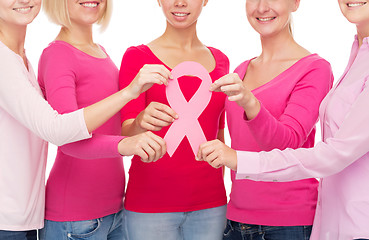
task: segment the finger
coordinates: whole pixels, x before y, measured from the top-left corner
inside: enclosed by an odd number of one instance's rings
[[[173,109],[168,106],[164,104],[159,103],[158,105],[157,103],[156,109],[168,115],[172,118],[174,119],[178,119],[178,115]],[[165,119],[163,118],[159,118],[163,120]],[[168,118],[166,118],[167,120],[168,122]]]
[[[241,87],[240,84],[236,83],[235,84],[231,84],[223,86],[220,88],[222,92],[239,92],[241,91]]]
[[[222,162],[221,162],[219,158],[215,158],[217,159],[213,160],[211,165],[212,167],[217,169],[223,167],[224,166]]]
[[[149,132],[147,133],[150,134],[151,137],[160,145],[161,149],[161,154],[160,158],[164,156],[166,152],[166,143],[164,139],[160,137],[153,133]]]
[[[141,148],[139,148],[135,154],[136,155],[140,157],[141,159],[141,161],[146,162],[147,162],[148,158],[148,156],[145,151]]]
[[[168,85],[168,81],[167,78],[166,78],[159,74],[156,74],[152,76],[155,78],[153,79],[157,79],[155,80],[160,81],[161,85],[163,84],[167,86]]]
[[[211,166],[213,162],[213,161],[217,159],[218,156],[217,155],[215,151],[212,152],[208,155],[206,156],[205,161],[209,163]]]
[[[148,156],[147,162],[152,162],[152,160],[155,156],[155,152],[148,143],[147,143],[142,146],[142,147],[144,151],[145,151]]]
[[[159,74],[166,79],[173,79],[171,72],[163,65],[162,65],[156,64],[158,65],[153,65],[153,70],[157,73]]]
[[[229,74],[220,78],[213,83],[212,86],[218,88],[226,85],[233,84],[238,81],[239,77],[238,74]]]
[[[231,101],[238,101],[242,99],[243,97],[243,95],[241,94],[236,94],[238,95],[233,95],[232,97],[232,95],[228,97],[228,100]]]
[[[154,158],[150,159],[155,162],[156,161],[160,158],[161,154],[161,147],[159,143],[157,142],[152,138],[150,138],[148,142],[149,146],[153,149],[155,153],[152,157]]]

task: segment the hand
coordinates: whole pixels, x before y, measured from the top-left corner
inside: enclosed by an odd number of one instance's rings
[[[164,104],[156,102],[152,102],[136,117],[135,121],[135,125],[136,123],[139,129],[140,128],[144,130],[153,131],[158,131],[162,129],[164,127],[168,126],[173,123],[174,120],[179,118],[176,112],[168,106]]]
[[[224,76],[214,82],[210,87],[210,91],[220,92],[224,92],[228,97],[228,101],[234,101],[245,110],[247,117],[250,119],[254,118],[260,110],[260,104],[256,97],[252,93],[244,84],[244,82],[240,79],[239,74],[233,73]]]
[[[133,99],[137,98],[140,94],[144,92],[153,86],[153,84],[157,84],[161,85],[163,84],[167,86],[168,82],[168,79],[172,79],[172,77],[171,73],[164,65],[154,64],[145,64],[140,70],[136,76],[133,80],[126,88],[130,93],[131,94]]]
[[[200,145],[196,160],[200,161],[204,161],[208,162],[211,166],[215,168],[219,168],[225,166],[235,171],[237,170],[237,155],[236,151],[229,147],[219,140],[214,140],[202,144]]]
[[[151,132],[145,132],[131,137],[127,137],[120,141],[118,145],[118,150],[120,154],[124,156],[137,155],[141,158],[142,161],[147,163],[154,162],[163,157],[166,152],[166,144],[164,140],[160,137],[156,135]]]

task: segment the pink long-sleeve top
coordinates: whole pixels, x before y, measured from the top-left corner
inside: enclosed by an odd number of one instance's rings
[[[311,54],[301,59],[286,70],[267,83],[251,91],[261,103],[261,109],[258,115],[251,121],[247,120],[243,109],[234,102],[226,101],[227,121],[232,142],[232,148],[238,150],[257,152],[264,150],[295,148],[301,147],[305,148],[314,147],[315,127],[318,117],[319,105],[333,84],[333,77],[330,64],[316,54]],[[274,226],[312,225],[317,201],[318,180],[312,178],[304,180],[285,183],[273,182],[258,182],[246,179],[240,180],[235,180],[235,174],[232,170],[232,187],[227,214],[228,219],[243,223]],[[251,60],[247,60],[234,71],[243,79],[247,71],[248,66]]]
[[[287,181],[315,177],[320,179],[318,203],[311,240],[349,240],[362,238],[369,239],[369,190],[368,186],[369,178],[369,91],[368,83],[369,75],[369,38],[365,38],[360,49],[357,38],[353,45],[350,59],[347,67],[342,77],[323,101],[320,107],[320,114],[323,142],[318,142],[314,148],[293,150],[287,149],[283,151],[275,150],[268,152],[254,153],[237,151],[238,164],[237,173],[237,179],[249,178],[258,181]]]
[[[103,125],[94,131],[91,139],[65,145],[58,148],[57,155],[46,186],[46,219],[56,221],[76,221],[94,219],[115,213],[122,209],[122,203],[124,194],[125,180],[122,158],[118,151],[117,146],[123,137],[120,134],[120,117],[118,113]],[[59,113],[66,113],[92,104],[105,98],[118,91],[118,70],[110,58],[95,58],[62,41],[53,41],[42,53],[39,64],[39,83],[47,100]]]
[[[47,143],[44,139],[58,145],[91,137],[85,124],[82,110],[60,116],[44,99],[30,63],[28,61],[28,70],[25,66],[22,58],[0,42],[0,169],[0,230],[22,231],[42,228],[44,223],[45,193],[45,168],[47,156]]]

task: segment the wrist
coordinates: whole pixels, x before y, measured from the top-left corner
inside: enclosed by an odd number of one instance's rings
[[[243,107],[248,120],[251,120],[257,116],[260,111],[260,107],[261,108],[259,100],[255,97],[253,96]]]

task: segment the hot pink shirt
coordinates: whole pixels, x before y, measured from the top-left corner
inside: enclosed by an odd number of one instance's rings
[[[239,151],[237,154],[238,160],[237,179],[249,178],[258,181],[288,181],[314,177],[321,178],[318,203],[311,240],[348,240],[364,238],[369,239],[369,190],[368,186],[369,178],[369,91],[368,83],[369,75],[369,38],[365,38],[361,47],[358,47],[358,39],[354,42],[350,59],[343,76],[323,101],[320,107],[320,114],[323,142],[318,142],[314,148],[293,150],[289,149],[283,151],[275,150],[269,152],[253,153]]]
[[[144,163],[136,155],[132,160],[132,164],[129,173],[129,179],[125,201],[125,208],[131,211],[148,213],[167,212],[180,212],[193,211],[226,205],[226,196],[221,169],[214,169],[208,163],[195,161],[195,156],[188,141],[185,137],[171,158],[168,154],[154,163]],[[163,64],[146,45],[129,48],[124,55],[120,72],[120,88],[127,86],[134,78],[140,69],[146,64]],[[217,138],[218,130],[224,128],[224,109],[225,95],[221,93],[213,93],[210,102],[198,119],[208,141]],[[155,85],[136,99],[127,104],[122,111],[122,121],[135,118],[149,103],[154,101],[169,105],[166,97],[165,86]],[[216,67],[210,74],[213,81],[228,73],[229,67],[229,62],[227,57],[217,49],[209,48],[216,60]],[[200,80],[195,77],[184,76],[178,80],[185,97],[188,101],[196,91],[200,84]],[[170,127],[166,127],[154,133],[163,138]]]
[[[318,117],[318,111],[320,103],[331,87],[333,82],[333,77],[330,64],[316,54],[312,54],[303,58],[269,82],[251,91],[261,103],[261,109],[258,115],[251,121],[246,120],[244,110],[234,102],[226,101],[227,121],[229,128],[233,149],[257,152],[265,150],[292,148],[309,148],[314,146],[315,127]],[[258,182],[250,180],[235,180],[235,174],[232,170],[232,189],[228,206],[227,218],[238,222],[261,225],[282,226],[312,225],[317,201],[317,193],[318,181],[314,178],[287,183],[269,182]],[[250,60],[241,64],[235,71],[243,79],[246,73]]]
[[[56,221],[76,221],[94,219],[115,213],[122,209],[122,203],[124,194],[125,180],[122,158],[118,152],[117,145],[123,137],[119,136],[121,131],[120,116],[116,114],[103,125],[94,131],[91,139],[69,144],[58,148],[57,156],[46,186],[46,219]],[[62,41],[54,41],[44,50],[39,63],[39,84],[51,106],[61,113],[70,112],[97,102],[118,91],[118,70],[110,58],[96,58],[85,53]]]

